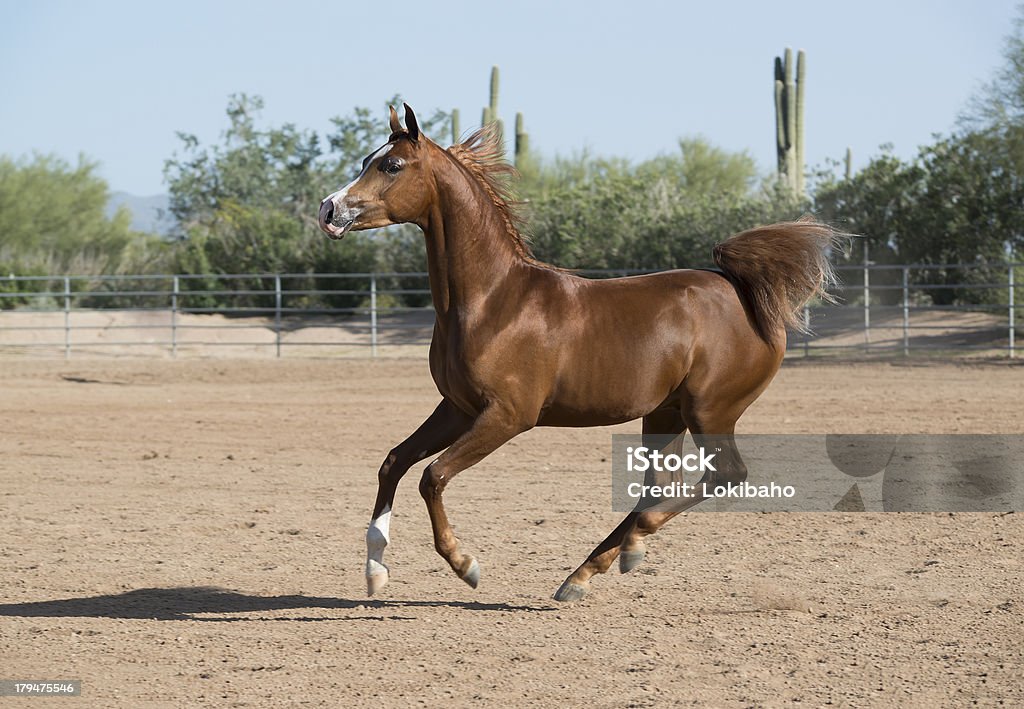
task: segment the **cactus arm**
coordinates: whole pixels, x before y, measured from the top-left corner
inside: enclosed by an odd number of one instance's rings
[[[804,134],[804,104],[806,69],[806,59],[804,50],[799,50],[797,57],[796,72],[795,127],[795,163],[794,182],[798,194],[803,195],[805,190],[805,157]]]

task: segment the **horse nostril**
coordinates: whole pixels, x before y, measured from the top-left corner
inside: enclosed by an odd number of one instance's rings
[[[333,218],[334,206],[332,202],[328,201],[321,207],[320,216],[322,223],[326,224],[330,224]]]

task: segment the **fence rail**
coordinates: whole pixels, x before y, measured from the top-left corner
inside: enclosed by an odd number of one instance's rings
[[[342,274],[234,274],[82,276],[12,276],[0,278],[0,353],[71,354],[77,351],[106,355],[130,354],[181,355],[231,351],[280,357],[286,352],[365,356],[410,355],[429,344],[433,322],[427,273],[346,273]],[[841,283],[832,289],[838,304],[816,302],[804,307],[804,322],[812,328],[812,334],[790,333],[789,355],[908,356],[917,354],[1013,356],[1017,355],[1015,313],[1019,263],[961,265],[847,265],[836,267]],[[651,271],[580,271],[581,275],[599,278],[647,273]]]

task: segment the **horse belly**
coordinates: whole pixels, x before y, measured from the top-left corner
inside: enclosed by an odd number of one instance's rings
[[[601,365],[587,372],[577,371],[571,372],[559,382],[554,396],[542,415],[539,425],[565,426],[591,426],[612,425],[640,418],[670,401],[677,393],[685,374],[685,365],[682,356],[664,358],[657,362],[618,362],[605,360]]]

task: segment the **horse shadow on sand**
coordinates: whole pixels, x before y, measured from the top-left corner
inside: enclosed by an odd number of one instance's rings
[[[115,594],[20,603],[0,604],[0,617],[82,617],[149,620],[204,621],[225,622],[248,621],[415,620],[411,615],[401,615],[402,610],[433,608],[450,608],[481,612],[540,612],[556,610],[552,605],[519,605],[470,601],[424,600],[358,600],[300,595],[268,596],[249,595],[217,587],[174,587],[170,588],[143,588]],[[235,614],[256,614],[280,611],[308,610],[379,611],[374,615],[336,615],[288,616],[230,615]],[[222,614],[208,617],[204,614]]]

